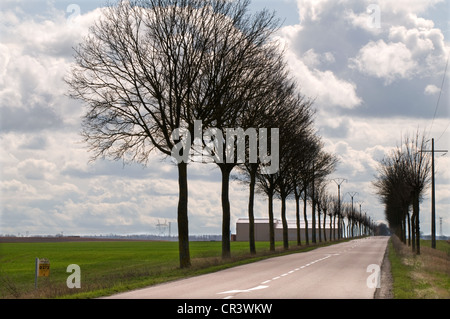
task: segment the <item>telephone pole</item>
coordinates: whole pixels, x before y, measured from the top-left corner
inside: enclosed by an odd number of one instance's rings
[[[341,237],[341,212],[340,193],[340,188],[342,183],[347,182],[347,179],[343,178],[337,178],[332,180],[337,184],[338,188],[338,239],[342,238]]]
[[[347,194],[349,194],[351,198],[351,216],[352,214],[351,223],[351,229],[352,237],[354,237],[354,220],[355,214],[353,205],[353,201],[354,197],[359,193],[357,192],[347,192]]]
[[[432,219],[431,224],[432,248],[436,249],[436,232],[435,211],[435,165],[434,154],[437,153],[446,153],[449,151],[447,150],[435,150],[434,145],[434,138],[432,138],[432,150],[422,150],[421,152],[427,153],[431,153],[432,155],[432,190],[431,207],[431,211]]]

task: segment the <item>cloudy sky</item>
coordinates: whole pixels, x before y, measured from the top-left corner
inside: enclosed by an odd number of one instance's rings
[[[79,134],[83,106],[65,95],[67,88],[62,80],[72,62],[72,47],[79,43],[99,14],[103,1],[56,1],[2,0],[0,7],[0,213],[0,234],[54,234],[62,232],[66,235],[158,233],[156,225],[159,221],[176,222],[177,193],[177,168],[156,154],[147,167],[136,165],[123,166],[121,162],[101,161],[89,163],[90,156]],[[362,209],[379,222],[384,219],[383,209],[371,186],[378,161],[400,142],[402,136],[420,130],[435,138],[437,149],[450,149],[449,89],[450,79],[446,78],[441,92],[445,69],[450,51],[449,1],[439,0],[280,0],[253,0],[252,11],[266,7],[275,11],[284,24],[277,34],[277,40],[286,50],[286,58],[305,95],[315,99],[316,127],[328,150],[338,154],[340,163],[333,177],[347,178],[348,182],[342,185],[343,201],[351,201],[347,192],[358,191],[355,201],[363,201]],[[190,233],[195,234],[221,234],[220,173],[213,164],[191,164],[189,168],[189,203]],[[436,157],[437,173],[437,216],[443,217],[444,234],[450,235],[450,155]],[[248,189],[243,185],[233,181],[231,188],[232,226],[240,216],[246,217]],[[425,234],[430,233],[430,198],[429,191],[421,206],[421,229]],[[257,217],[267,216],[267,201],[261,195],[256,204]],[[292,202],[288,207],[288,218],[294,218],[294,206]],[[337,194],[337,186],[330,181],[329,190]]]

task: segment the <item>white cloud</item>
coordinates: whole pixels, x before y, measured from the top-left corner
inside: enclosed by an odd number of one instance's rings
[[[418,64],[413,59],[412,54],[408,48],[402,42],[393,42],[385,43],[383,39],[376,42],[371,41],[361,49],[355,58],[350,59],[350,67],[358,70],[363,73],[379,78],[385,79],[385,84],[387,85],[400,78],[409,78],[414,72]]]
[[[13,196],[14,197],[18,194],[20,194],[20,198],[23,199],[30,196],[34,196],[36,193],[36,189],[32,186],[28,184],[24,183],[21,182],[15,179],[12,180],[0,181],[0,188],[2,195],[6,195],[9,197]]]
[[[320,19],[320,15],[329,4],[331,0],[299,0],[297,1],[298,5],[299,14],[301,22],[303,22],[309,20],[315,21]]]
[[[17,169],[19,173],[28,179],[37,180],[43,180],[52,178],[54,173],[56,169],[56,165],[53,163],[43,159],[30,159],[23,161],[18,164]]]
[[[65,234],[158,232],[155,226],[159,219],[175,222],[178,196],[176,168],[156,157],[146,169],[136,165],[122,167],[121,163],[102,161],[87,165],[89,155],[78,133],[82,109],[78,102],[70,101],[64,96],[65,87],[61,79],[72,60],[71,47],[81,40],[89,25],[99,14],[99,10],[83,13],[69,22],[65,11],[47,8],[44,16],[14,8],[0,11],[2,42],[0,46],[0,105],[7,121],[2,117],[0,136],[3,151],[0,158],[1,176],[1,232],[53,234],[63,230]],[[377,219],[383,219],[382,209],[370,188],[376,162],[400,140],[401,134],[427,127],[434,112],[438,87],[431,83],[440,83],[449,47],[443,32],[429,15],[421,15],[440,1],[394,1],[382,0],[377,2],[381,9],[381,29],[372,29],[367,26],[367,8],[372,0],[305,0],[297,1],[302,23],[283,27],[277,34],[281,46],[286,47],[286,58],[305,95],[316,99],[317,115],[316,124],[328,150],[337,152],[343,161],[335,175],[349,180],[344,187],[347,191],[356,190],[365,196],[363,208]],[[214,165],[190,165],[188,169],[189,187],[189,216],[191,233],[221,233],[220,173]],[[236,182],[231,182],[230,199],[233,225],[237,218],[247,215],[248,188]],[[438,159],[439,182],[438,194],[442,199],[450,192],[447,181],[450,175],[447,156]],[[438,112],[430,135],[438,137],[448,126],[448,117]],[[425,98],[422,109],[430,106],[428,118],[415,114],[410,106],[419,96]],[[267,217],[267,202],[265,196],[257,196],[255,212],[258,217]],[[398,117],[380,116],[378,109],[383,101],[383,110],[396,110]],[[437,146],[448,149],[448,134],[440,139]],[[406,88],[400,93],[388,89],[400,83]],[[288,218],[293,218],[294,209],[291,202],[288,207]],[[275,200],[275,214],[279,216],[279,202]],[[376,116],[368,116],[369,110],[375,110]],[[446,100],[444,95],[441,101],[441,111]],[[177,233],[174,225],[171,233]]]
[[[428,95],[434,95],[438,93],[439,93],[440,90],[441,89],[436,86],[431,84],[425,87],[424,93]]]
[[[319,67],[323,65],[333,64],[335,61],[334,55],[330,52],[326,52],[322,54],[318,54],[313,50],[315,49],[310,49],[304,53],[301,59],[309,68],[314,68]]]
[[[382,11],[391,11],[394,13],[422,13],[431,7],[435,6],[435,5],[444,1],[445,0],[430,0],[426,1],[420,0],[398,0],[394,1],[388,0],[380,0],[376,2],[380,5]]]
[[[297,79],[302,92],[306,96],[315,99],[316,103],[322,107],[331,108],[337,106],[345,108],[355,108],[362,102],[356,92],[356,84],[337,77],[331,70],[321,71],[319,67],[331,65],[335,62],[335,58],[332,52],[316,53],[314,49],[307,50],[300,58],[295,51],[294,43],[297,38],[301,36],[302,28],[297,28],[288,27],[280,29],[277,39],[286,49],[285,55],[288,65]]]

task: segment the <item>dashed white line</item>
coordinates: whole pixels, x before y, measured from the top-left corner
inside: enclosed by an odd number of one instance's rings
[[[270,286],[264,286],[270,282],[279,279],[288,275],[294,273],[294,272],[309,266],[320,261],[327,259],[333,256],[339,256],[339,253],[331,254],[330,254],[324,257],[311,262],[305,265],[303,265],[279,276],[274,277],[271,279],[261,282],[260,286],[259,286],[244,290],[233,290],[222,292],[217,293],[220,294],[228,294],[232,293],[249,292],[254,290],[258,290],[267,288]],[[227,296],[222,299],[230,299],[234,297],[234,296],[230,295],[232,296]]]

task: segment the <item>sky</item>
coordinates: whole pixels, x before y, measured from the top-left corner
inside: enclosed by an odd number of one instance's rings
[[[62,81],[73,61],[73,49],[87,33],[90,25],[99,17],[104,1],[49,1],[1,0],[0,12],[0,234],[31,235],[158,234],[157,223],[172,223],[172,236],[175,232],[178,191],[176,166],[155,152],[147,166],[104,160],[90,162],[90,155],[80,136],[82,115],[86,109],[80,102],[67,97],[67,85]],[[402,136],[419,131],[436,140],[436,149],[450,149],[450,79],[445,71],[450,51],[450,1],[438,0],[281,0],[252,0],[251,11],[263,9],[275,10],[282,23],[274,38],[285,51],[285,58],[304,95],[315,100],[315,126],[324,143],[326,150],[339,156],[339,166],[330,178],[346,178],[341,188],[342,201],[350,202],[349,192],[357,192],[355,203],[361,203],[362,212],[378,222],[384,222],[384,208],[371,185],[375,178],[377,163],[401,142]],[[190,164],[188,168],[189,192],[189,228],[191,234],[221,234],[220,173],[215,164]],[[450,236],[450,155],[436,154],[436,215],[443,218],[443,233]],[[230,191],[232,233],[238,218],[247,216],[248,186],[233,180]],[[427,190],[421,206],[421,231],[429,235],[431,227],[431,191]],[[267,217],[267,200],[260,194],[255,204],[256,217]],[[295,219],[295,204],[291,200],[288,205],[287,219]],[[337,194],[337,186],[330,180],[328,189],[331,194]],[[275,201],[275,217],[280,218],[280,203]],[[437,217],[437,235],[440,229]]]

